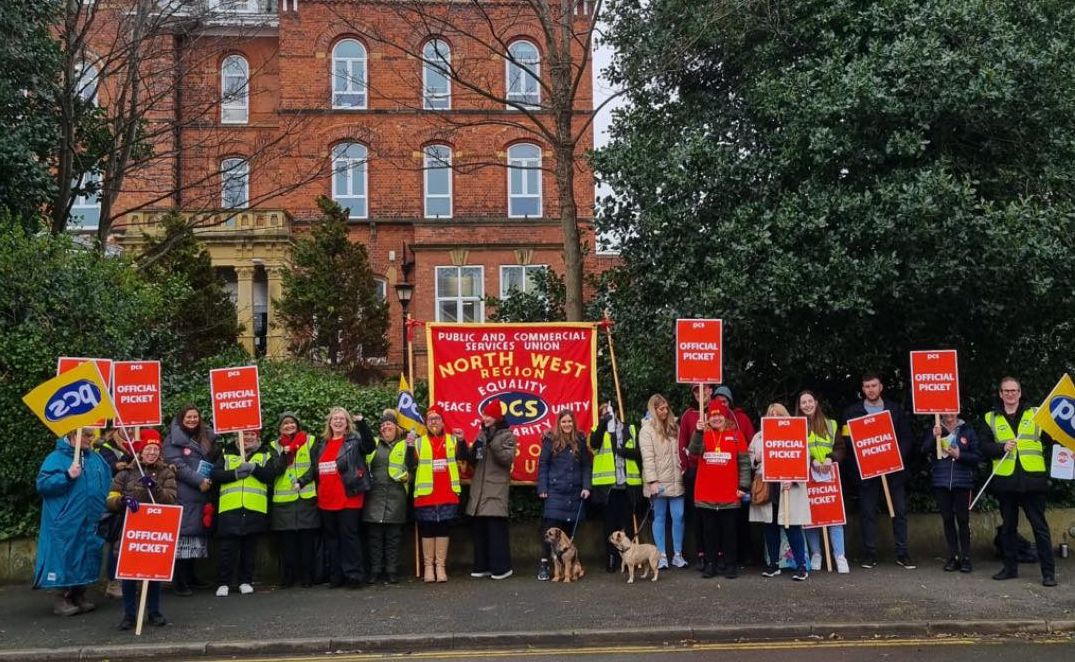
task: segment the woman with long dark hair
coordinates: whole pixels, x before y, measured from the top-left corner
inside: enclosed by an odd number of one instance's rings
[[[542,539],[549,528],[557,527],[572,536],[577,524],[584,515],[582,504],[590,496],[592,476],[591,459],[583,434],[578,430],[577,421],[573,412],[565,409],[558,413],[556,426],[544,435],[539,456],[537,494],[544,502],[542,528]],[[544,542],[544,551],[539,570],[538,579],[544,581],[549,580],[549,560],[551,556],[549,545]]]
[[[846,448],[842,436],[837,434],[837,422],[824,416],[821,405],[814,393],[805,389],[798,396],[796,402],[796,416],[805,416],[808,420],[808,450],[810,457],[811,471],[820,478],[831,478],[834,469],[846,456]],[[846,557],[843,526],[831,526],[827,528],[836,560],[837,572],[841,574],[849,573],[849,565]],[[815,571],[820,570],[822,562],[822,529],[812,528],[804,530],[810,554],[810,568]]]

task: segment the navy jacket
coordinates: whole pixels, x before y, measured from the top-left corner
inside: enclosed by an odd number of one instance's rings
[[[581,506],[581,490],[591,490],[592,472],[592,461],[583,436],[578,434],[577,452],[566,448],[557,453],[553,453],[551,436],[546,435],[542,440],[541,452],[539,457],[537,490],[538,494],[547,493],[544,505],[543,517],[548,520],[573,522],[586,516]]]
[[[948,456],[942,459],[937,459],[936,448],[936,439],[933,435],[932,429],[928,432],[922,445],[921,450],[929,460],[932,487],[940,489],[973,489],[977,467],[982,460],[981,452],[976,432],[970,424],[960,420],[955,432],[955,439],[960,451],[958,460]],[[948,434],[942,437],[942,443],[947,443]],[[947,432],[942,425],[942,432]]]

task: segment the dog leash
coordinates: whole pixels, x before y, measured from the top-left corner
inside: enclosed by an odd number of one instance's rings
[[[580,496],[580,502],[578,510],[576,516],[571,535],[572,542],[574,538],[577,528],[579,521],[579,517],[581,516],[581,512],[584,502]]]

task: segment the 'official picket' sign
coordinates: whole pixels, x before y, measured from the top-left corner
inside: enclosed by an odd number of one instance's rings
[[[957,352],[953,350],[934,350],[932,351],[911,351],[910,358],[913,409],[915,414],[931,414],[958,413],[960,409],[959,381]]]
[[[847,424],[856,456],[860,477],[865,480],[900,471],[904,468],[890,411],[884,411],[848,420]]]
[[[261,428],[261,418],[259,380],[257,365],[211,370],[210,375],[210,387],[212,400],[214,431],[219,434],[249,430],[257,430]]]
[[[716,384],[722,382],[722,350],[723,346],[722,331],[722,319],[676,319],[676,371],[678,383],[705,384]]]

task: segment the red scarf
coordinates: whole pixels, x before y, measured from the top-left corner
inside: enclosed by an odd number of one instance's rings
[[[291,466],[295,459],[297,451],[308,441],[307,433],[300,431],[295,434],[290,436],[282,434],[279,440],[279,444],[288,451],[286,455],[287,459],[287,465]]]

